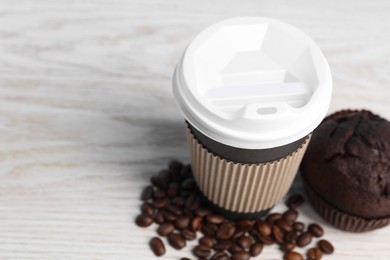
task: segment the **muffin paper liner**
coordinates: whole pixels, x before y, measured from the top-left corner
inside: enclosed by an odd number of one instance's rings
[[[364,232],[380,228],[386,226],[390,224],[390,218],[372,219],[367,219],[348,214],[337,209],[333,207],[327,202],[323,199],[313,190],[308,182],[305,178],[304,174],[302,174],[303,178],[304,186],[308,199],[314,208],[319,214],[324,219],[329,223],[342,230],[353,232]]]
[[[224,159],[212,153],[202,145],[187,126],[186,128],[188,145],[191,157],[193,174],[199,188],[206,197],[213,203],[224,209],[235,212],[242,213],[250,213],[257,212],[271,208],[283,198],[289,189],[296,175],[299,166],[310,139],[311,135],[309,135],[301,146],[289,155],[281,159],[266,163],[252,164],[243,164]]]

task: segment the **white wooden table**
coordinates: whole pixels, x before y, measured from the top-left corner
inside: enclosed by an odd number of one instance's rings
[[[139,194],[150,178],[172,158],[189,161],[183,129],[183,119],[174,102],[171,90],[171,77],[175,64],[188,42],[205,26],[226,18],[244,15],[268,16],[291,23],[309,34],[321,47],[330,64],[334,77],[334,93],[330,112],[343,108],[368,108],[390,120],[390,2],[386,0],[267,1],[199,0],[187,1],[127,0],[56,0],[0,0],[0,255],[1,259],[155,259],[148,246],[148,241],[154,234],[155,226],[145,229],[137,228],[133,221],[140,207]],[[363,234],[355,234],[338,231],[322,221],[307,204],[301,211],[301,219],[305,222],[319,222],[326,228],[326,238],[334,242],[336,253],[323,259],[390,259],[390,227]],[[177,252],[169,247],[163,259],[179,259],[178,256],[190,256],[190,246]],[[281,253],[274,247],[266,247],[259,259],[281,259]],[[298,179],[294,185],[294,190],[301,190],[301,185]],[[275,210],[284,208],[281,203]]]

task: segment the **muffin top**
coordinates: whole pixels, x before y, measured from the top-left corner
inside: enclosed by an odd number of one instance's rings
[[[337,209],[356,216],[370,219],[377,218],[390,217],[390,122],[368,111],[356,111],[344,110],[331,115],[325,119],[314,132],[301,166],[302,173],[310,186],[319,196]]]

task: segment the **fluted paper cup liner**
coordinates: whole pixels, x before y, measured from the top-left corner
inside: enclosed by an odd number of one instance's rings
[[[193,174],[199,188],[203,194],[207,199],[221,208],[228,211],[238,213],[254,213],[266,210],[271,208],[283,198],[289,189],[293,181],[305,151],[310,139],[310,134],[305,140],[299,148],[288,155],[278,160],[254,164],[234,162],[223,158],[211,152],[203,146],[187,126],[187,139],[191,157]]]
[[[367,219],[342,212],[342,211],[332,206],[327,202],[323,199],[312,189],[310,185],[307,181],[303,175],[304,187],[309,201],[312,205],[315,210],[319,213],[319,215],[329,223],[342,230],[353,232],[364,232],[380,228],[386,226],[390,224],[390,218],[372,219]]]

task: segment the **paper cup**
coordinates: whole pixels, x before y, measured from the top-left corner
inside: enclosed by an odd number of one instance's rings
[[[174,73],[173,88],[175,98],[187,121],[186,129],[194,176],[200,190],[208,202],[222,213],[232,218],[257,216],[273,207],[286,194],[292,183],[310,138],[310,134],[319,124],[325,116],[329,106],[332,86],[330,69],[319,48],[308,36],[290,25],[272,19],[255,17],[231,19],[215,24],[201,32],[189,45],[178,64]]]

